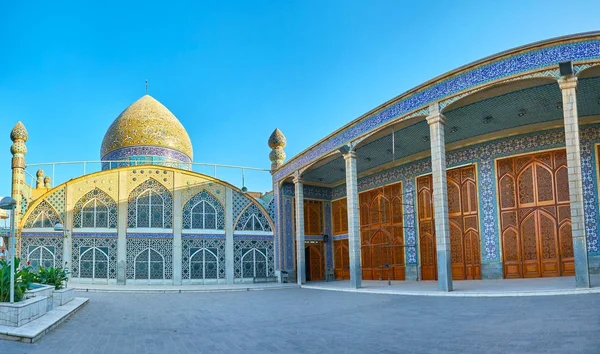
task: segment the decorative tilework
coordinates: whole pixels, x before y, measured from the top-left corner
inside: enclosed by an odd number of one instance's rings
[[[150,267],[150,279],[172,279],[173,271],[173,244],[171,239],[141,239],[128,237],[126,243],[126,273],[127,279],[141,279],[139,272],[136,276],[136,265],[139,269],[148,271]],[[147,263],[147,253],[150,249],[150,264],[148,268],[144,268],[143,264]],[[159,264],[158,269],[153,268],[151,264]],[[156,253],[161,257],[155,257]],[[142,279],[148,280],[148,276]]]
[[[103,140],[101,150],[101,157],[105,157],[109,153],[115,150],[126,147],[146,146],[167,147],[184,153],[187,157],[192,158],[193,152],[191,141],[184,127],[170,111],[158,101],[149,95],[145,95],[139,99],[124,110],[113,122],[108,129]]]
[[[24,225],[24,228],[53,228],[58,223],[62,223],[62,219],[57,212],[46,200],[42,200],[39,204],[37,204],[33,210],[28,216]]]
[[[269,206],[269,213],[271,213],[271,206],[273,210],[273,214],[271,217],[273,221],[275,226],[274,231],[274,261],[276,270],[281,270],[282,266],[283,252],[281,248],[282,226],[280,223],[281,203],[279,186],[276,182],[273,186],[273,190],[274,196],[272,201]]]
[[[155,221],[163,221],[158,223],[164,228],[172,228],[173,216],[173,201],[170,193],[162,184],[151,178],[138,185],[129,195],[128,202],[128,228],[136,228],[139,220],[137,213],[138,197],[149,190],[155,196],[159,195],[162,200],[162,215],[153,214],[147,216],[148,218],[152,217],[151,224],[155,226]],[[150,221],[143,219],[143,221],[147,221],[146,224],[150,225]],[[138,226],[141,227],[149,227],[147,226]],[[154,219],[155,217],[160,219]]]
[[[342,234],[340,235],[334,235],[333,238],[335,240],[341,240],[348,239],[348,234]]]
[[[293,199],[290,197],[284,197],[283,213],[284,227],[282,238],[284,242],[285,246],[284,248],[285,252],[285,269],[294,269],[294,242],[293,213]]]
[[[190,199],[183,207],[183,229],[213,229],[224,230],[224,221],[225,215],[223,205],[210,193],[204,190]],[[197,211],[195,210],[202,207],[201,203],[208,203],[208,207],[206,204],[203,206],[207,208],[203,214],[201,210]],[[197,220],[194,218],[199,218],[202,220]]]
[[[409,179],[402,183],[403,189],[403,197],[404,209],[403,213],[404,219],[404,236],[406,265],[417,265],[417,244],[415,214],[416,210],[415,206],[416,202],[416,198],[415,187],[413,179]]]
[[[292,196],[292,198],[295,194],[295,189],[294,184],[290,183],[283,183],[282,186],[282,194],[285,196]]]
[[[64,234],[63,232],[22,232],[20,236],[25,238],[30,237],[43,237],[41,238],[54,237],[61,238],[65,235]]]
[[[251,204],[241,213],[235,224],[235,231],[272,231],[271,226],[267,218],[262,212],[255,204]]]
[[[173,234],[169,233],[133,233],[135,232],[129,233],[129,231],[126,235],[127,238],[138,239],[171,239],[173,238]]]
[[[88,232],[84,233],[78,232],[74,232],[72,235],[73,238],[108,238],[115,239],[119,236],[118,235],[117,233],[108,233]]]
[[[182,279],[225,279],[226,275],[225,254],[225,239],[184,239],[182,242]]]
[[[325,235],[328,235],[328,240],[326,243],[326,265],[328,269],[333,269],[333,240],[332,219],[331,202],[327,201],[324,204],[324,224],[325,222],[324,229]]]
[[[143,158],[149,163],[153,162],[152,158],[158,156],[166,159],[163,161],[171,161],[187,163],[191,163],[192,161],[188,156],[178,151],[163,147],[149,146],[130,146],[132,147],[127,147],[116,150],[109,153],[102,158],[102,161],[118,161],[131,159],[132,163],[134,157]],[[146,159],[150,158],[150,160]]]
[[[234,234],[233,237],[235,239],[255,240],[265,240],[272,241],[274,237],[272,236],[274,235],[249,235],[241,234],[243,235],[238,234]]]
[[[83,214],[82,210],[87,204],[95,199],[99,202],[97,206],[102,206],[106,207],[107,214],[105,224],[107,226],[98,226],[98,213],[93,213],[92,221],[94,221],[95,226],[91,227],[100,227],[117,228],[117,215],[118,213],[115,201],[106,193],[98,188],[95,188],[87,193],[77,201],[73,209],[73,219],[74,217],[73,226],[75,228],[81,228],[82,224]]]
[[[34,257],[40,253],[43,260],[51,260],[53,263],[49,266],[56,266],[63,265],[63,239],[61,234],[61,237],[21,237],[21,259],[30,260],[30,255]],[[48,252],[52,253],[50,258],[43,255]],[[36,269],[36,263],[32,260],[32,264]],[[34,254],[30,254],[36,250],[36,249],[40,250]],[[44,247],[44,250],[39,249],[40,245]],[[44,264],[46,267],[48,264]],[[38,260],[37,264],[39,264]]]
[[[61,218],[61,220],[64,220],[65,212],[66,208],[65,207],[66,200],[65,199],[65,187],[60,188],[60,189],[45,197],[45,200],[49,202],[52,207],[57,211]]]
[[[356,122],[352,125],[333,135],[295,158],[285,165],[273,175],[275,182],[279,180],[336,148],[390,121],[427,104],[438,101],[477,86],[522,73],[534,70],[543,71],[543,68],[555,65],[563,61],[578,61],[596,59],[600,58],[600,40],[596,39],[586,40],[580,40],[573,42],[556,44],[519,53],[474,67],[437,82],[423,89],[417,91],[390,104],[384,109]]]
[[[224,239],[226,238],[225,234],[209,234],[187,233],[183,233],[182,235],[182,239]]]
[[[233,212],[233,220],[237,220],[238,216],[240,215],[241,211],[245,209],[246,207],[251,201],[246,197],[240,193],[234,190],[233,192],[232,190]]]
[[[117,240],[114,238],[100,238],[78,237],[73,237],[72,246],[72,255],[71,276],[75,278],[95,278],[116,279],[117,263]]]
[[[330,188],[326,188],[322,187],[314,186],[303,184],[303,188],[304,198],[308,199],[312,199],[331,200],[332,192]]]
[[[234,278],[273,277],[274,275],[273,242],[268,240],[254,240],[234,239]]]

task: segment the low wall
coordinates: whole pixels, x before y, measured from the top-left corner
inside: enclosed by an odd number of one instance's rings
[[[0,325],[19,327],[32,321],[42,316],[47,313],[48,302],[51,302],[51,298],[44,296],[35,296],[16,303],[0,303]]]

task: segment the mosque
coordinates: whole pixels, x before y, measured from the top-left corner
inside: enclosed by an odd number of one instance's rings
[[[27,129],[19,122],[12,131],[12,195],[20,205],[17,217],[19,247],[22,257],[44,265],[68,264],[74,282],[133,284],[139,283],[192,284],[295,280],[299,283],[323,280],[349,280],[350,287],[361,287],[361,280],[435,280],[442,291],[451,291],[454,280],[499,279],[574,276],[576,287],[590,287],[590,274],[600,273],[599,223],[600,105],[600,31],[551,39],[509,50],[459,68],[419,85],[358,117],[286,161],[286,137],[276,128],[269,140],[273,192],[257,197],[218,179],[190,171],[194,150],[187,132],[171,112],[151,96],[145,95],[122,112],[108,129],[101,147],[102,171],[75,178],[54,188],[40,170],[35,187],[25,183]]]
[[[551,39],[509,50],[461,67],[424,83],[384,103],[336,130],[285,162],[285,137],[277,130],[270,139],[275,210],[275,269],[295,274],[299,283],[330,278],[349,279],[350,287],[361,287],[361,280],[436,280],[441,291],[451,291],[454,280],[524,278],[574,276],[576,287],[590,287],[590,273],[600,273],[598,170],[600,162],[600,31]]]
[[[168,109],[151,96],[145,95],[125,109],[108,128],[101,146],[102,170],[75,178],[53,188],[43,170],[38,170],[35,186],[26,184],[25,174],[28,133],[22,122],[17,123],[10,135],[12,142],[12,197],[17,200],[19,206],[15,220],[18,226],[18,252],[33,265],[55,266],[64,265],[70,269],[72,283],[124,284],[231,284],[240,282],[275,281],[272,213],[275,209],[271,192],[260,197],[215,178],[191,171],[193,152],[191,141],[184,127]]]

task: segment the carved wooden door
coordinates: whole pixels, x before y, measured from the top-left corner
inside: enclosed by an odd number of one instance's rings
[[[565,149],[498,160],[497,164],[501,233],[503,253],[504,272],[505,278],[539,277],[573,275],[574,270],[569,199],[568,179]]]
[[[348,239],[343,239],[341,240],[334,240],[334,265],[335,279],[341,280],[339,279],[345,280],[350,279],[349,262],[349,258]]]
[[[322,243],[315,243],[307,244],[305,251],[308,255],[307,270],[309,274],[307,274],[307,280],[313,281],[324,280],[324,264],[322,248]]]
[[[428,175],[417,178],[417,185],[418,212],[419,224],[419,242],[421,266],[421,276],[422,280],[437,280],[437,263],[434,219],[433,210],[433,199],[432,176]]]
[[[363,280],[405,280],[405,263],[404,258],[403,235],[402,193],[401,184],[398,183],[360,193],[359,197],[360,205],[361,246]]]
[[[481,279],[481,259],[478,212],[477,184],[474,165],[447,170],[448,209],[450,232],[450,245],[452,268],[452,276],[453,280]],[[435,228],[432,181],[432,175],[417,178],[419,230],[422,280],[437,280],[437,270]]]

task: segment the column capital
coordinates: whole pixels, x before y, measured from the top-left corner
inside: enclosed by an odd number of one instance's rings
[[[344,159],[345,160],[352,159],[356,159],[357,156],[355,150],[349,150],[349,151],[345,153],[342,155]]]
[[[446,117],[442,114],[438,112],[436,114],[430,115],[426,117],[427,122],[430,126],[434,124],[439,123],[443,125],[445,125],[446,121]]]
[[[572,76],[574,77],[566,77],[558,79],[558,83],[561,90],[571,89],[573,88],[577,89],[577,81],[578,81],[577,77]]]
[[[303,180],[299,174],[294,174],[293,179],[293,183],[296,184],[302,184],[303,182]]]

